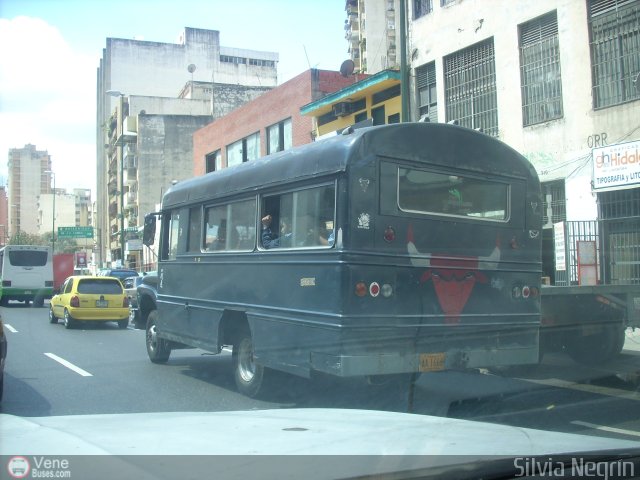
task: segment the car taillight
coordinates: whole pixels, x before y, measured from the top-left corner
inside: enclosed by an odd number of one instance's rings
[[[121,305],[125,308],[128,308],[129,306],[129,298],[125,296],[123,299],[123,304]]]
[[[70,306],[72,307],[76,307],[76,308],[80,306],[79,297],[77,296],[73,296],[70,300]]]

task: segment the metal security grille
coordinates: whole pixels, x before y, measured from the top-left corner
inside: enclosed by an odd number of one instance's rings
[[[615,191],[603,192],[598,193],[598,200],[599,218],[604,220],[615,219],[622,219],[632,217],[640,217],[640,188],[633,188],[631,189],[619,190]]]
[[[525,126],[563,117],[560,58],[558,32],[557,15],[555,11],[521,25],[519,31],[523,125]]]
[[[590,44],[592,61],[593,93],[594,108],[601,108],[631,101],[640,98],[640,81],[637,77],[640,73],[640,0],[588,0],[589,14]]]
[[[496,91],[495,56],[493,38],[487,40],[452,54],[444,58],[445,94],[446,116],[447,121],[456,120],[462,125],[469,128],[480,128],[486,133],[493,136],[498,136],[497,96]]]
[[[419,18],[429,13],[433,10],[432,0],[413,0],[414,19]]]
[[[542,184],[543,200],[543,225],[547,225],[566,220],[566,204],[564,180],[558,180],[560,181],[546,182]],[[548,215],[549,207],[551,207],[551,220]]]
[[[418,93],[418,97],[419,113],[420,117],[426,114],[431,122],[437,122],[437,98],[435,61],[416,68],[415,72],[416,76],[416,85]]]

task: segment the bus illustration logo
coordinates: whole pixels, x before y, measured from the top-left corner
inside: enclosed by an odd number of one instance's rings
[[[8,474],[13,478],[21,479],[27,477],[31,469],[30,465],[28,461],[25,457],[19,456],[14,456],[9,459],[7,466]]]
[[[421,284],[432,281],[439,304],[445,315],[445,322],[450,325],[459,323],[461,314],[473,290],[476,283],[486,284],[489,278],[479,270],[496,270],[501,255],[499,237],[496,241],[496,246],[490,255],[485,257],[445,256],[438,257],[420,253],[414,245],[413,230],[410,225],[407,234],[407,248],[413,267],[426,268],[420,279]]]

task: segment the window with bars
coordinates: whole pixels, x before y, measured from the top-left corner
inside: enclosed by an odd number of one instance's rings
[[[457,120],[462,125],[468,128],[480,128],[486,133],[493,136],[498,136],[497,96],[496,91],[495,56],[493,38],[484,41],[454,53],[444,58],[445,98],[446,121]]]
[[[615,219],[619,219],[633,217],[640,217],[640,189],[636,188],[604,192],[598,192],[598,209],[599,218],[604,220]]]
[[[595,109],[602,108],[635,100],[640,99],[640,81],[637,77],[640,73],[640,0],[588,0],[588,7],[592,72],[593,105]]]
[[[519,26],[520,58],[523,126],[527,126],[563,117],[561,74],[557,16],[555,11]]]
[[[543,225],[547,225],[559,222],[566,221],[566,200],[564,180],[555,180],[557,181],[543,182],[541,185],[543,196]],[[549,209],[550,207],[551,217],[549,217]]]
[[[415,71],[416,77],[416,86],[418,98],[418,114],[420,119],[424,115],[428,115],[430,122],[437,122],[437,103],[436,78],[435,61],[430,63],[417,67]]]
[[[416,19],[421,17],[431,12],[433,8],[432,0],[413,0],[413,11],[414,15],[413,18]]]

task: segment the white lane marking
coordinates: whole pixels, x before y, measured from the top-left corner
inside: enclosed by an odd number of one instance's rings
[[[550,386],[558,388],[563,388],[578,391],[603,395],[622,399],[640,401],[640,394],[637,392],[602,386],[578,383],[576,382],[553,378],[539,380],[535,379],[527,379],[528,382],[546,386]]]
[[[86,371],[78,367],[64,359],[52,353],[44,353],[44,355],[61,364],[66,367],[82,376],[94,376]]]
[[[594,429],[608,432],[621,434],[631,436],[635,436],[640,437],[640,432],[629,430],[599,425],[586,422],[578,421],[571,421],[570,423],[577,425],[583,426]]]
[[[18,333],[18,332],[14,327],[9,324],[4,324],[4,325],[10,332],[14,333]]]

